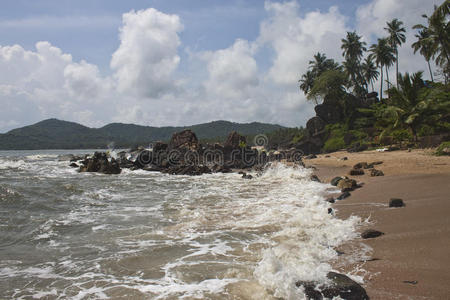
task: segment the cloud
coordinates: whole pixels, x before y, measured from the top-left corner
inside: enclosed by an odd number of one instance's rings
[[[114,76],[118,83],[118,91],[136,94],[137,96],[156,97],[171,91],[175,88],[173,74],[180,62],[180,58],[177,53],[177,49],[180,44],[180,40],[178,34],[183,28],[178,16],[165,14],[155,9],[151,8],[146,10],[132,11],[123,15],[123,24],[120,30],[120,46],[113,54],[110,66],[115,72]]]

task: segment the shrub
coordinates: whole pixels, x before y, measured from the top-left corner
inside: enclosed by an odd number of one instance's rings
[[[450,149],[450,141],[446,141],[448,142],[442,142],[438,148],[436,150],[436,155],[442,156],[443,155],[450,155],[450,152],[447,150]],[[447,149],[446,151],[444,150]]]
[[[394,141],[399,142],[406,141],[410,141],[412,140],[412,136],[410,132],[408,130],[404,129],[398,129],[400,130],[396,130],[392,131],[392,136],[394,140]]]
[[[332,152],[345,148],[346,145],[345,144],[343,137],[332,137],[326,141],[324,146],[323,148],[325,152]]]
[[[433,135],[435,133],[435,129],[434,128],[430,126],[425,124],[420,127],[418,131],[418,136],[426,136]]]

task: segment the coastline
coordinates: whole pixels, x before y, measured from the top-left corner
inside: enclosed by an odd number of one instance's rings
[[[450,157],[432,156],[433,150],[412,150],[411,152],[405,151],[384,152],[370,151],[355,153],[337,152],[326,155],[320,155],[314,159],[304,161],[307,166],[316,168],[315,173],[322,182],[329,182],[335,176],[347,176],[359,182],[364,183],[362,187],[352,192],[350,197],[336,202],[333,206],[338,217],[345,218],[354,215],[371,221],[360,229],[376,229],[386,234],[376,238],[355,241],[339,250],[345,253],[345,248],[358,247],[362,243],[372,248],[368,255],[372,258],[356,264],[368,272],[357,275],[364,275],[364,286],[371,299],[445,299],[450,293],[450,275],[448,271],[450,260],[448,253],[450,246],[450,219],[448,215],[450,211]],[[375,168],[382,170],[386,176],[370,177],[366,169],[365,175],[351,176],[347,174],[357,162],[384,161]],[[389,198],[402,198],[406,206],[399,208],[388,208]],[[345,272],[354,268],[356,263],[345,268],[336,264],[336,270]],[[348,160],[341,160],[346,156]]]

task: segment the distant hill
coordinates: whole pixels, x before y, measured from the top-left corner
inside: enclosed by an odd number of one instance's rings
[[[145,145],[158,140],[165,141],[169,140],[173,133],[186,129],[192,129],[200,140],[217,140],[224,139],[230,132],[234,130],[244,135],[253,135],[261,133],[268,133],[285,127],[277,125],[254,122],[244,124],[225,121],[217,121],[190,126],[176,127],[157,127],[143,126],[131,124],[113,123],[100,128],[90,128],[77,123],[64,121],[56,119],[48,119],[32,125],[12,130],[4,134],[0,134],[0,150],[51,149],[73,149],[106,148],[108,144],[113,143],[117,147],[132,147],[138,145]]]

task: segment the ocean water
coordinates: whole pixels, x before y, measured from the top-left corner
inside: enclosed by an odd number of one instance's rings
[[[125,170],[119,175],[107,175],[92,173],[80,173],[68,166],[69,161],[58,161],[58,155],[66,153],[82,153],[87,151],[2,151],[0,155],[0,299],[248,299],[302,299],[305,295],[294,285],[297,280],[325,280],[326,273],[332,269],[331,262],[339,258],[335,248],[355,238],[357,228],[361,221],[357,217],[341,220],[328,213],[329,203],[323,200],[334,187],[309,180],[311,170],[300,167],[294,168],[278,163],[271,166],[262,175],[246,181],[237,174],[212,174],[193,177],[168,175],[155,172]]]

